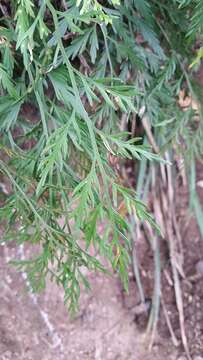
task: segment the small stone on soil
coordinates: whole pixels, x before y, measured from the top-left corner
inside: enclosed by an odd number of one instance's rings
[[[196,270],[198,274],[203,275],[203,260],[201,260],[197,262],[196,266]]]

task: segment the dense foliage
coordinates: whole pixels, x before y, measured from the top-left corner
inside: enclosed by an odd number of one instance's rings
[[[173,161],[171,145],[182,146],[194,179],[194,158],[202,152],[202,122],[197,121],[197,112],[201,113],[199,85],[191,73],[199,66],[203,52],[201,48],[203,8],[201,1],[161,0],[108,0],[100,2],[96,0],[39,0],[10,0],[1,4],[0,49],[0,83],[1,87],[0,110],[0,148],[1,154],[0,171],[10,182],[12,189],[7,195],[0,210],[1,219],[6,228],[2,241],[16,240],[20,244],[25,243],[40,244],[39,253],[31,259],[18,262],[18,266],[28,272],[29,280],[34,290],[44,288],[47,275],[65,288],[65,299],[72,308],[76,307],[80,291],[80,282],[89,287],[83,268],[105,270],[102,259],[108,259],[127,287],[127,270],[130,259],[132,226],[137,219],[145,220],[156,226],[144,205],[133,190],[127,186],[120,175],[119,168],[129,157],[139,161],[150,171],[149,163],[162,159],[165,149],[170,149],[171,158],[166,160]],[[144,135],[143,143],[127,132],[138,120],[146,117],[161,154],[155,154],[148,144],[148,137]],[[190,96],[199,104],[194,108],[190,103],[184,111],[177,100],[181,91]],[[103,224],[102,232],[97,229]],[[195,196],[195,204],[199,205]]]

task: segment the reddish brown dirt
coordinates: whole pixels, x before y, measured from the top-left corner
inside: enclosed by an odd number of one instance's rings
[[[201,237],[197,223],[193,216],[188,216],[184,209],[188,209],[188,201],[187,190],[183,188],[180,193],[181,199],[178,210],[180,214],[180,223],[182,230],[182,239],[184,247],[184,269],[186,277],[185,281],[182,281],[184,301],[185,325],[190,349],[193,356],[201,356],[203,359],[203,314],[202,310],[203,306],[203,271],[202,275],[198,276],[196,267],[199,262],[203,260],[203,238]],[[200,163],[197,164],[197,183],[203,180],[203,165]],[[203,190],[201,187],[197,186],[200,201],[203,209]]]
[[[134,314],[124,303],[119,279],[115,276],[111,278],[104,277],[103,275],[89,276],[92,286],[92,292],[88,293],[82,292],[80,310],[75,319],[71,320],[63,304],[63,292],[50,282],[42,295],[34,295],[24,291],[26,280],[25,275],[17,273],[5,263],[15,256],[22,257],[22,247],[20,252],[14,247],[3,247],[1,251],[0,258],[1,262],[0,273],[1,282],[0,303],[0,360],[87,360],[150,360],[154,358],[158,360],[167,359],[176,360],[176,352],[171,345],[170,340],[163,340],[158,336],[151,354],[147,350],[147,344],[142,333],[138,329],[134,320]],[[135,288],[133,286],[131,296],[135,296],[134,301],[136,305],[136,295]]]

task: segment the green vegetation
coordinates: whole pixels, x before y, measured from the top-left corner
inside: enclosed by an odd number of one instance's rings
[[[1,153],[0,170],[12,186],[12,191],[6,196],[0,209],[0,216],[6,228],[1,242],[16,239],[18,244],[29,243],[31,247],[39,243],[38,254],[29,259],[16,262],[17,267],[27,272],[30,283],[35,291],[43,289],[48,275],[65,289],[65,300],[72,311],[77,307],[81,284],[90,287],[82,269],[107,271],[102,259],[106,259],[119,274],[126,289],[128,282],[128,266],[131,261],[132,243],[132,233],[137,223],[147,222],[159,233],[159,228],[144,204],[150,187],[155,189],[160,167],[173,162],[174,144],[178,154],[183,150],[191,186],[191,204],[201,225],[201,211],[195,188],[195,158],[203,153],[200,87],[193,74],[200,64],[203,53],[201,46],[203,31],[203,1],[182,0],[123,0],[108,0],[104,1],[90,0],[68,1],[60,0],[10,0],[1,5],[0,48],[1,55],[0,62],[0,149]],[[124,166],[126,159],[133,159],[140,164],[136,177],[137,189],[132,189],[122,181],[117,165]],[[138,121],[138,115],[145,129],[142,141],[126,131]],[[157,316],[159,304],[160,283],[155,282],[154,320]],[[180,106],[180,93],[193,99],[197,106],[193,106],[191,100],[187,107]],[[139,290],[143,294],[137,261],[134,256],[134,266]],[[156,281],[160,276],[160,265],[155,246]],[[103,224],[102,232],[97,229]]]

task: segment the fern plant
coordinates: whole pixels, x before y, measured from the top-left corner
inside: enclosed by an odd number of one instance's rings
[[[12,191],[6,196],[0,209],[0,216],[6,227],[2,242],[15,238],[18,244],[29,243],[39,245],[38,252],[33,258],[15,262],[17,267],[26,271],[33,290],[43,289],[48,275],[65,289],[65,301],[73,311],[77,307],[81,283],[89,287],[84,271],[85,267],[92,270],[107,271],[102,259],[107,259],[115,270],[119,273],[127,289],[131,247],[130,235],[131,229],[130,216],[146,221],[156,227],[152,217],[134,191],[123,182],[114,166],[128,159],[143,160],[153,162],[162,159],[146,144],[141,144],[139,139],[130,137],[122,123],[135,122],[135,114],[147,114],[160,150],[169,145],[180,135],[188,139],[187,131],[195,115],[191,109],[183,113],[177,103],[177,95],[187,79],[189,89],[190,81],[186,66],[194,61],[192,36],[197,27],[201,32],[201,23],[197,17],[201,6],[189,1],[148,1],[132,0],[128,1],[110,0],[105,1],[89,0],[79,1],[20,0],[7,2],[1,8],[0,47],[1,56],[0,67],[1,96],[0,101],[0,172],[5,175],[12,187]],[[192,30],[188,32],[188,12],[194,12]],[[105,224],[102,234],[98,231],[99,224]],[[34,112],[35,118],[29,116],[29,112]],[[124,217],[121,208],[125,208]]]

